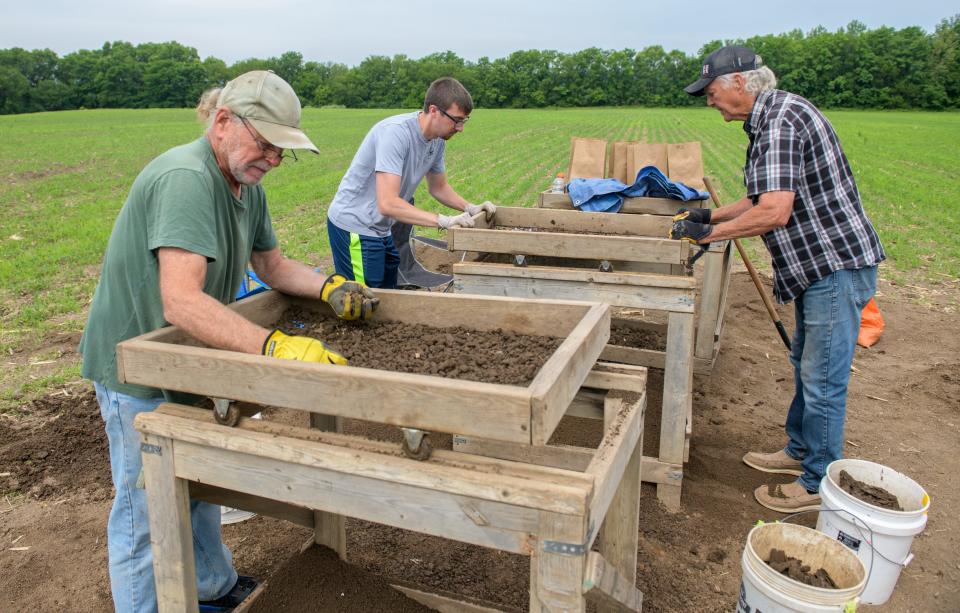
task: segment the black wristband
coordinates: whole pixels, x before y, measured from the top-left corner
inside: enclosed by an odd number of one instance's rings
[[[267,353],[267,348],[271,340],[276,333],[281,331],[278,329],[274,329],[266,338],[262,347],[261,351],[261,355],[273,355]]]

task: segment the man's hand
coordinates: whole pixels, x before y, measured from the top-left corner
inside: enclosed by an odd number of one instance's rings
[[[470,212],[464,212],[459,215],[454,216],[438,215],[437,223],[439,228],[445,229],[449,229],[452,227],[459,227],[470,228],[474,227],[475,223]]]
[[[346,365],[348,361],[343,355],[329,348],[319,340],[303,336],[289,336],[275,329],[266,339],[262,351],[263,355],[283,359],[313,362],[328,364]]]
[[[707,208],[691,208],[681,207],[673,218],[674,221],[688,220],[689,221],[702,224],[711,224],[711,209]]]
[[[675,240],[687,240],[695,244],[705,246],[709,244],[709,236],[713,230],[711,225],[689,221],[685,219],[674,221],[668,237]]]
[[[348,280],[340,274],[333,274],[324,281],[321,290],[321,300],[329,304],[339,318],[347,320],[370,319],[378,306],[379,300],[372,291],[363,284]]]
[[[492,219],[496,212],[496,206],[488,200],[479,205],[467,203],[464,211],[472,217],[482,211],[486,212],[485,218],[488,220]]]

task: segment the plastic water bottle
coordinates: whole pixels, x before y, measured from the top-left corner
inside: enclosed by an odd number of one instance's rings
[[[551,185],[550,189],[550,193],[564,193],[566,184],[565,180],[565,176],[562,172],[557,174]]]

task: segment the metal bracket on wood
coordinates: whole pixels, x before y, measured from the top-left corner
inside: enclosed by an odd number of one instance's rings
[[[606,260],[602,260],[599,265],[599,269],[601,272],[608,273],[613,272],[613,267],[610,261]]]
[[[545,540],[541,541],[541,548],[546,553],[556,553],[564,555],[571,555],[576,556],[585,555],[593,541],[597,528],[595,521],[591,520],[589,524],[585,542],[582,544],[568,543],[559,541]]]
[[[585,554],[586,550],[586,545],[547,540],[542,540],[542,550],[546,553],[555,553],[565,555],[581,556]]]
[[[141,442],[141,453],[148,453],[156,455],[162,455],[162,450],[160,446],[143,442]]]
[[[513,265],[520,267],[526,267],[528,263],[526,255],[518,254],[513,255]]]

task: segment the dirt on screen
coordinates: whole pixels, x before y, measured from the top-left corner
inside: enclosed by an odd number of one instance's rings
[[[277,325],[284,333],[309,336],[323,340],[348,358],[350,365],[369,368],[509,385],[526,385],[533,380],[540,369],[562,342],[560,338],[519,334],[503,330],[481,331],[461,327],[441,328],[391,321],[347,322],[321,317],[315,313],[299,307],[290,307]]]

